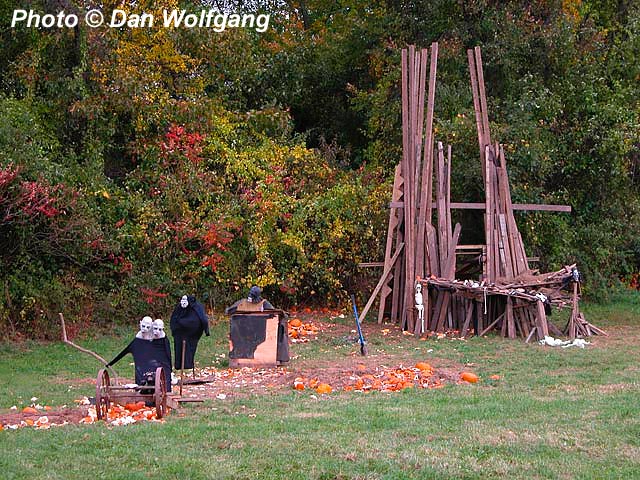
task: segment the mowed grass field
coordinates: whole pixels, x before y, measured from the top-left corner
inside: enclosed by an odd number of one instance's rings
[[[146,423],[109,428],[103,424],[66,426],[47,430],[22,429],[0,432],[0,478],[5,479],[139,479],[242,479],[265,478],[309,479],[496,478],[640,478],[640,294],[622,295],[609,305],[583,305],[588,320],[608,331],[611,337],[594,337],[586,349],[543,347],[491,336],[463,341],[448,339],[421,341],[411,337],[386,338],[370,329],[369,348],[371,359],[384,355],[386,365],[393,361],[409,365],[420,359],[440,368],[472,370],[482,378],[478,384],[451,384],[436,390],[409,389],[396,393],[335,392],[321,397],[312,391],[276,390],[269,394],[217,399],[172,412],[164,423]],[[32,396],[56,408],[94,391],[93,381],[98,367],[94,359],[60,343],[0,345],[0,413],[29,404]],[[317,360],[319,376],[325,366],[356,358],[357,345],[345,345],[329,334],[321,334],[316,341],[292,345],[291,371],[302,365],[308,370]],[[227,322],[223,317],[213,327],[212,338],[203,338],[197,357],[203,367],[227,351]],[[108,358],[125,346],[131,332],[121,332],[122,336],[77,341]],[[564,326],[568,310],[557,323]],[[500,375],[500,380],[489,380],[490,375]]]

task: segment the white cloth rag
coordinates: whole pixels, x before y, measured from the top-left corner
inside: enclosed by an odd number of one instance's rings
[[[571,340],[565,341],[548,336],[545,336],[545,338],[539,341],[540,344],[549,346],[565,348],[571,347],[573,346],[581,348],[585,348],[586,345],[590,345],[590,342],[585,341],[584,339],[578,338]]]

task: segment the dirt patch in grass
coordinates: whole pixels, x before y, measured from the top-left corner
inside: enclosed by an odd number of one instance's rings
[[[615,384],[611,384],[599,385],[597,388],[599,393],[609,393],[621,391],[634,389],[638,389],[638,385],[634,383],[617,383]]]
[[[76,424],[87,415],[87,407],[78,407],[74,408],[67,408],[56,410],[38,412],[37,414],[20,412],[22,411],[0,414],[0,425],[7,429],[11,425],[33,426],[42,417],[46,417],[46,422],[41,422],[42,425],[53,425]]]

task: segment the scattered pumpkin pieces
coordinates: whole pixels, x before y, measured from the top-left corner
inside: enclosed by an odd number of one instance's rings
[[[492,380],[499,380],[501,378],[500,375],[495,374],[488,377]]]
[[[415,368],[419,369],[421,371],[431,371],[433,370],[430,364],[429,364],[425,362],[418,362],[417,364],[416,362]]]
[[[317,338],[317,335],[320,331],[319,327],[314,324],[310,322],[304,323],[298,318],[294,318],[288,322],[288,333],[292,343],[305,343],[309,341],[311,336]]]
[[[108,409],[106,423],[115,426],[120,426],[135,423],[142,421],[153,421],[162,422],[162,420],[157,418],[156,407],[146,407],[145,402],[138,402],[124,405],[114,404]],[[85,424],[97,423],[97,416],[95,406],[89,406],[88,415],[79,422]]]
[[[471,372],[462,372],[460,376],[461,380],[462,380],[469,383],[477,383],[479,379],[479,377],[475,374]]]
[[[353,382],[344,387],[344,391],[360,391],[365,393],[370,391],[393,392],[415,387],[422,388],[440,388],[444,386],[442,379],[436,375],[431,365],[425,362],[419,362],[413,367],[405,367],[401,365],[390,368],[385,368],[375,374],[371,374],[355,375],[350,378]]]
[[[47,416],[41,416],[36,419],[32,417],[26,418],[21,420],[17,423],[5,423],[4,425],[0,424],[0,430],[8,429],[13,430],[26,427],[31,427],[37,429],[48,429],[54,426],[60,426],[68,424],[68,422],[64,421],[61,423],[55,423],[51,422]]]
[[[302,325],[302,321],[298,318],[293,318],[287,323],[289,323],[289,327],[296,328],[301,326]]]

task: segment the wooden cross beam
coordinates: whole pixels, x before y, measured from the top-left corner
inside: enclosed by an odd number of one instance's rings
[[[512,204],[513,210],[526,211],[538,211],[561,212],[572,212],[572,207],[568,205],[529,204]],[[486,204],[484,203],[464,202],[450,202],[450,208],[455,209],[485,210]],[[392,208],[404,208],[404,203],[400,201],[390,202],[389,207]],[[434,208],[436,206],[434,202],[433,204]]]

